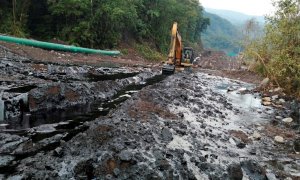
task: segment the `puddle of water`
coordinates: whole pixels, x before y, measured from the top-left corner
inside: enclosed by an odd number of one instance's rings
[[[255,109],[260,108],[262,107],[260,98],[255,96],[255,95],[250,94],[246,94],[242,95],[237,93],[238,92],[230,92],[232,93],[228,93],[228,94],[233,101],[237,104],[243,107],[251,108]]]
[[[263,124],[269,121],[268,114],[269,113],[273,112],[273,110],[266,111],[265,107],[261,103],[261,97],[257,92],[256,94],[248,93],[243,94],[243,91],[252,90],[254,87],[254,85],[245,83],[238,83],[230,81],[226,81],[217,85],[214,90],[215,91],[222,94],[227,98],[234,108],[239,110],[237,114],[233,112],[230,116],[229,122],[236,122],[233,124],[229,123],[228,129],[235,129],[237,124],[239,127],[240,125],[245,126],[256,124],[256,125]]]
[[[234,103],[240,106],[245,108],[256,109],[264,107],[261,104],[261,100],[258,94],[241,94],[240,89],[243,88],[250,90],[254,88],[252,85],[248,84],[243,84],[243,86],[231,83],[222,83],[217,86],[216,89],[218,91],[230,98]],[[233,91],[228,91],[228,89],[232,90]]]
[[[3,100],[1,99],[3,98],[1,98],[0,99],[0,122],[3,121],[4,121],[4,105],[5,105]],[[0,92],[0,98],[1,97],[2,97],[2,94],[4,92]]]

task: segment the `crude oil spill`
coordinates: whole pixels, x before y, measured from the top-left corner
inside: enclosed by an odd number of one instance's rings
[[[139,74],[139,73],[135,72],[137,73],[125,73],[111,74],[101,75],[91,74],[91,73],[87,75],[87,79],[88,78],[90,82],[95,82],[109,80],[114,80],[127,78],[135,76]]]
[[[38,86],[32,85],[28,85],[24,86],[13,88],[6,90],[5,91],[5,92],[16,93],[26,93],[33,89],[37,87]]]
[[[155,76],[146,80],[145,82],[141,82],[140,84],[130,85],[125,88],[117,93],[114,97],[113,99],[117,98],[123,94],[129,94],[126,92],[130,92],[129,93],[133,91],[133,92],[136,91],[140,90],[145,87],[151,85],[155,84],[163,80],[167,77],[169,76],[163,75],[158,75],[156,76]]]
[[[65,122],[69,120],[73,120],[76,122],[84,122],[93,120],[101,116],[105,116],[109,113],[111,109],[115,109],[118,105],[128,99],[133,94],[137,92],[143,88],[147,86],[152,85],[161,81],[167,76],[162,75],[158,75],[148,79],[144,82],[139,83],[141,84],[130,85],[125,88],[117,93],[112,99],[106,102],[95,102],[88,104],[71,107],[64,109],[57,109],[40,111],[32,113],[26,112],[22,112],[22,116],[17,118],[5,121],[5,123],[9,124],[8,129],[12,129],[19,130],[26,129],[39,126],[45,124],[53,124],[61,122]]]

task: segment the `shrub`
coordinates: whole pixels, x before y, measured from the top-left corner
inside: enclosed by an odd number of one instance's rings
[[[135,48],[141,56],[147,60],[152,61],[163,61],[167,59],[167,58],[157,51],[151,48],[147,45],[143,44],[135,44]]]
[[[284,88],[287,93],[300,97],[300,24],[300,18],[299,14],[300,10],[300,1],[296,0],[279,0],[274,3],[276,10],[274,16],[267,17],[267,22],[265,28],[265,33],[263,37],[248,44],[245,49],[245,54],[249,57],[258,62],[256,69],[264,75],[267,76],[277,85]]]

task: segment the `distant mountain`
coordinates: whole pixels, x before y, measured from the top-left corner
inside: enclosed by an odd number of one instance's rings
[[[215,14],[221,17],[226,19],[232,23],[232,24],[240,26],[241,25],[242,25],[248,20],[252,18],[254,18],[258,21],[260,25],[263,25],[265,22],[265,20],[263,16],[253,16],[238,12],[234,11],[227,10],[215,9],[205,8],[205,12],[206,11],[210,13]]]
[[[210,25],[204,33],[203,31],[202,38],[203,44],[205,48],[209,48],[212,49],[225,51],[228,54],[235,54],[239,53],[240,49],[239,42],[241,38],[241,34],[237,27],[234,25],[229,21],[219,16],[205,11],[204,16],[210,19]]]

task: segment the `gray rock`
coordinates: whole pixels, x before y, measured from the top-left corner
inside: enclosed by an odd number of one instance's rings
[[[274,173],[273,173],[269,170],[267,170],[266,176],[268,180],[277,180],[277,179]]]
[[[4,167],[9,165],[15,158],[14,156],[4,155],[5,156],[0,156],[0,167]]]
[[[163,170],[167,170],[171,167],[168,161],[166,160],[158,160],[157,162],[156,160],[157,167],[158,165],[159,169],[165,171]]]
[[[253,134],[253,138],[256,140],[260,140],[261,138],[261,136],[256,130]]]
[[[293,122],[293,119],[289,117],[290,118],[284,118],[282,121],[286,123],[290,123]]]
[[[242,149],[246,147],[246,144],[241,142],[238,142],[236,146],[241,149]]]
[[[229,179],[234,180],[242,180],[243,178],[243,172],[240,165],[238,164],[232,164],[228,166],[227,170]]]
[[[227,92],[230,92],[236,90],[234,88],[230,86],[230,87],[227,88]]]
[[[47,133],[51,133],[56,131],[55,127],[54,126],[56,125],[48,124],[50,125],[44,124],[46,125],[42,125],[35,128],[37,133],[42,133],[40,134]]]
[[[249,179],[261,180],[265,180],[266,178],[266,173],[265,169],[261,166],[260,167],[259,163],[253,160],[246,160],[248,161],[243,161],[241,162],[241,166],[245,175],[247,175]]]
[[[167,128],[163,128],[162,133],[161,131],[162,137],[162,139],[165,141],[172,141],[173,140],[173,136],[169,129]]]
[[[269,78],[265,78],[260,84],[259,86],[262,88],[266,87],[270,81],[270,79]]]
[[[284,143],[284,138],[281,136],[275,136],[274,141],[280,143]]]
[[[272,100],[275,100],[279,98],[279,96],[278,95],[274,95],[273,97],[272,95]]]
[[[272,103],[267,101],[263,101],[262,104],[262,105],[267,106],[268,106],[272,105]]]
[[[10,125],[8,124],[0,124],[0,131],[1,129],[5,129]],[[1,116],[1,115],[0,114],[0,116]]]
[[[7,137],[9,138],[5,140],[0,142],[0,153],[10,153],[16,149],[17,149],[19,145],[25,142],[28,138],[24,138],[20,139],[17,140],[12,137]],[[10,141],[11,139],[11,143]]]
[[[111,174],[107,174],[109,175],[106,175],[105,179],[109,180],[114,178],[113,177]]]
[[[59,147],[55,149],[54,152],[54,156],[61,157],[63,156],[63,149],[60,147]]]
[[[278,100],[279,104],[284,104],[285,102],[285,100],[284,99],[280,99]]]
[[[181,112],[177,114],[179,115],[178,116],[182,118],[184,118],[184,114]]]
[[[240,92],[248,91],[247,90],[247,88],[244,87],[237,90]]]
[[[261,99],[263,100],[261,101],[266,102],[271,102],[271,98],[269,97],[265,97]]]
[[[300,139],[296,139],[293,143],[294,149],[296,152],[300,152]]]
[[[278,92],[284,90],[282,88],[278,87],[279,88],[275,88],[274,91],[274,92]]]
[[[121,169],[115,168],[113,171],[114,175],[117,176],[119,175],[121,171],[119,170]]]
[[[257,150],[253,148],[249,150],[249,153],[252,155],[256,155],[257,151]]]
[[[46,146],[46,145],[60,142],[64,136],[65,135],[59,134],[58,134],[54,136],[49,138],[44,139],[38,142],[38,144],[40,144],[44,146]]]
[[[164,158],[163,153],[161,151],[157,150],[156,149],[153,153],[154,157],[159,160]]]
[[[27,179],[22,176],[20,175],[15,175],[15,176],[8,177],[7,180],[18,180]]]
[[[130,161],[131,160],[133,156],[132,152],[131,152],[128,150],[125,150],[121,151],[121,153],[119,155],[120,160],[125,161]]]
[[[115,150],[119,152],[125,148],[124,143],[120,142],[122,143],[116,142],[113,146]]]

